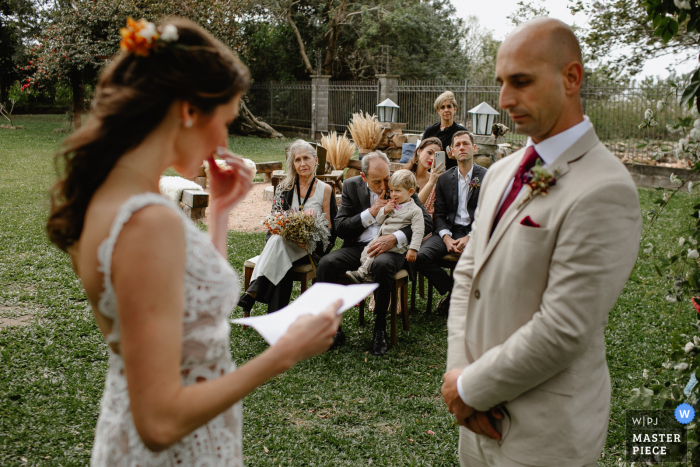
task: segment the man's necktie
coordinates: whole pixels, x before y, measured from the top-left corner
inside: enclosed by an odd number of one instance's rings
[[[534,167],[539,157],[534,146],[529,146],[526,150],[524,157],[521,161],[520,166],[515,176],[511,189],[498,212],[491,231],[493,233],[502,216],[518,195],[524,183],[524,175]]]

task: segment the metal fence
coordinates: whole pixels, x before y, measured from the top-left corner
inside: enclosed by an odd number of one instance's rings
[[[669,128],[668,123],[687,114],[680,106],[674,87],[657,84],[622,83],[610,86],[585,85],[581,93],[584,112],[591,120],[601,140],[619,157],[625,159],[640,159],[659,158],[661,150],[675,149],[680,135]],[[471,120],[468,110],[485,101],[498,111],[499,86],[489,83],[476,83],[461,81],[399,81],[398,88],[399,121],[407,123],[407,133],[421,133],[429,125],[440,120],[433,106],[438,95],[447,90],[453,91],[458,104],[456,121],[470,128]],[[246,99],[250,109],[256,115],[279,129],[310,132],[314,118],[311,81],[294,83],[253,85]],[[361,111],[375,113],[379,97],[379,84],[375,81],[330,82],[328,86],[328,129],[344,132],[353,113]],[[501,110],[495,121],[507,125],[511,130],[506,136],[506,142],[518,144],[525,142],[525,137],[514,133],[515,126],[506,111]],[[639,129],[645,110],[654,109],[658,116],[659,125],[643,130]],[[660,112],[656,111],[656,102],[668,98],[669,104]]]
[[[676,149],[681,135],[669,126],[680,117],[686,117],[688,113],[686,108],[680,106],[680,96],[675,88],[670,86],[626,84],[607,86],[585,86],[582,91],[582,100],[584,112],[591,120],[601,141],[619,157],[625,159],[659,159],[661,150]],[[658,125],[645,129],[640,129],[639,124],[643,121],[645,109],[653,109],[657,115]],[[665,100],[667,104],[661,112],[656,107],[659,100]]]
[[[294,83],[281,83],[255,84],[250,87],[245,99],[247,106],[256,117],[260,118],[274,127],[284,130],[301,131],[306,132],[310,131],[313,119],[312,108],[312,88],[310,82],[296,82]]]
[[[345,132],[353,114],[362,111],[375,114],[378,101],[378,85],[376,81],[337,81],[329,83],[328,90],[329,122],[328,123],[329,129],[339,132]]]

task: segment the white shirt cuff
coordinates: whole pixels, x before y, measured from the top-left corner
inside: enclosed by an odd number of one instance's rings
[[[462,375],[460,375],[457,380],[456,385],[457,383],[457,389],[460,397],[465,404],[469,405],[469,403],[467,402],[463,393],[462,385],[461,383],[462,379]]]
[[[397,245],[395,245],[399,248],[402,248],[408,244],[407,239],[405,235],[401,230],[398,230],[393,233],[397,240]]]
[[[439,234],[442,239],[446,234],[452,236],[452,232],[447,229],[442,229],[444,230],[439,231]]]
[[[376,222],[375,218],[371,215],[368,208],[360,213],[362,223],[363,227],[367,228],[371,225],[375,224]]]

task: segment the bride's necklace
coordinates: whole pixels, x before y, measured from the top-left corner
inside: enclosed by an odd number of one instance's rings
[[[315,182],[315,176],[313,176],[311,180],[305,196],[302,202],[301,197],[301,184],[298,176],[297,175],[296,186],[296,192],[300,211],[303,211],[305,205],[309,197]]]

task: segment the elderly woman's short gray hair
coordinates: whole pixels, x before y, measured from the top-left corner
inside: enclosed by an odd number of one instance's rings
[[[387,156],[383,152],[379,151],[374,151],[367,154],[362,158],[361,163],[361,172],[367,176],[371,162],[377,160],[383,160],[390,168],[390,162]]]
[[[309,143],[301,139],[297,139],[285,149],[286,159],[286,173],[285,177],[278,185],[278,191],[285,191],[289,190],[293,187],[298,175],[294,166],[294,158],[300,153],[308,155],[315,158],[317,155],[313,146]]]
[[[435,111],[439,110],[443,103],[448,100],[452,103],[455,108],[457,108],[457,102],[454,95],[451,91],[446,91],[439,96],[438,96],[434,104]]]

